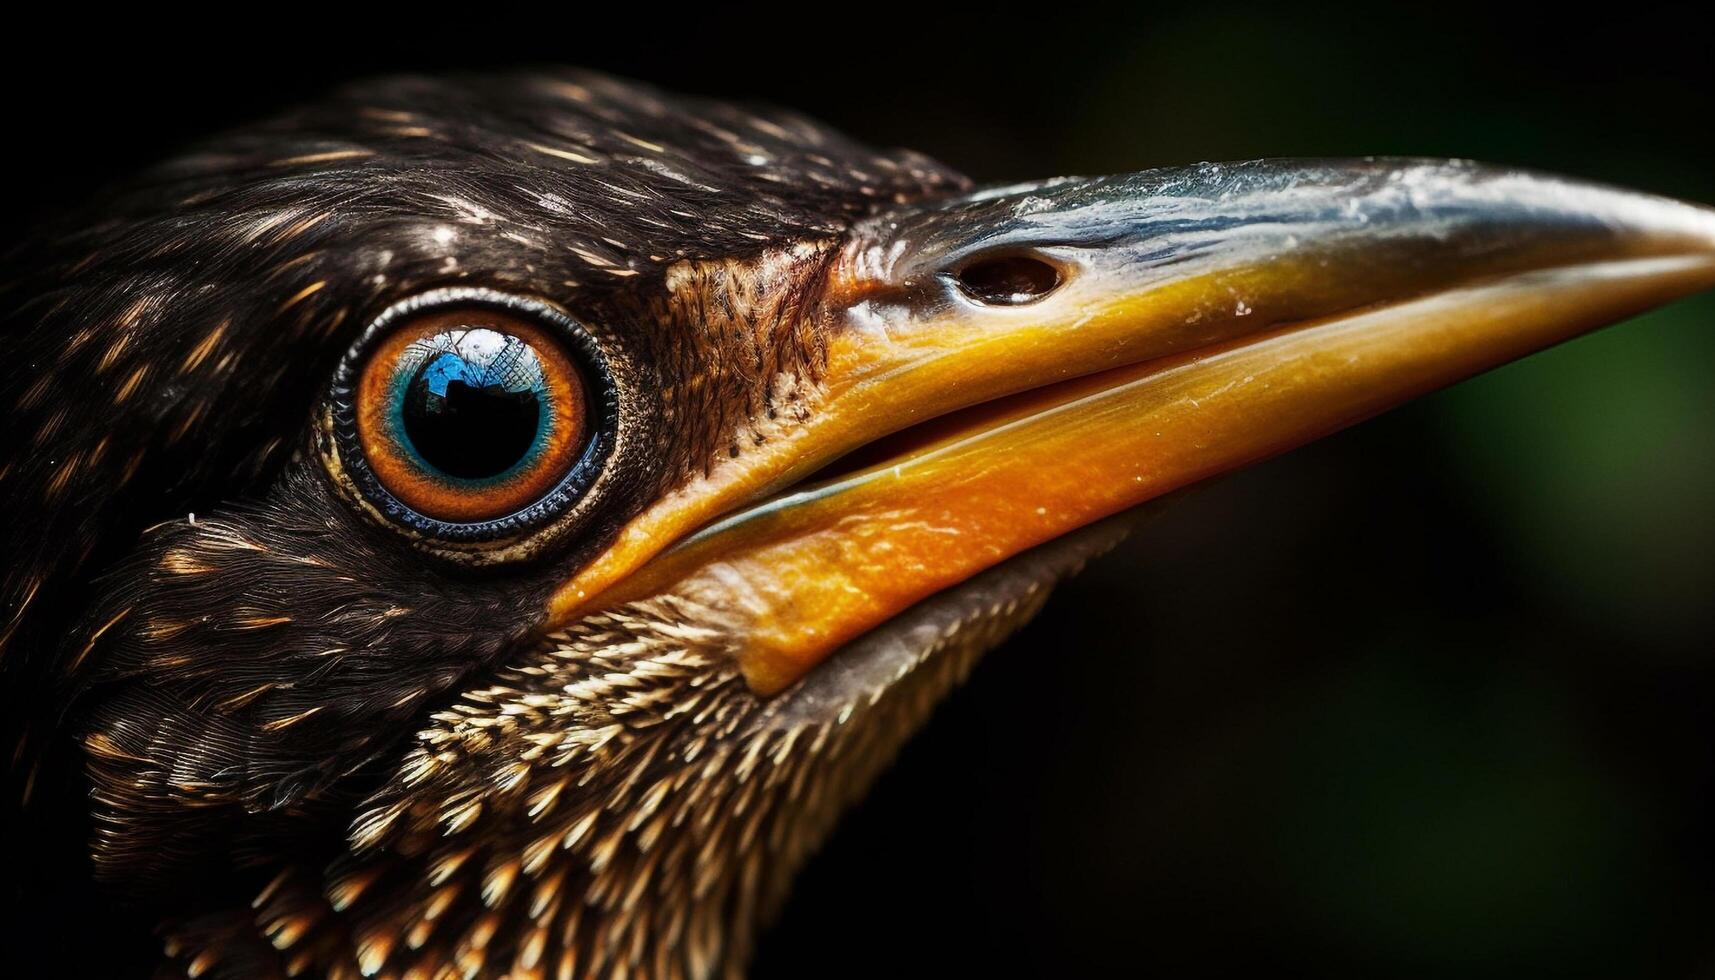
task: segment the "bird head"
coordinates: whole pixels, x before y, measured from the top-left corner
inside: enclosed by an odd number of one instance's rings
[[[7,294],[7,440],[0,485],[15,525],[4,580],[17,790],[31,810],[71,815],[82,859],[124,911],[157,926],[175,968],[194,975],[710,976],[738,971],[791,875],[945,691],[1043,602],[1054,583],[1118,539],[1148,501],[1324,434],[1476,372],[1715,283],[1715,214],[1685,204],[1513,170],[1419,160],[1267,161],[980,189],[924,156],[869,150],[798,116],[679,97],[590,74],[374,82],[207,144],[115,191],[19,250]],[[1085,670],[1074,651],[1042,650],[1042,670]]]

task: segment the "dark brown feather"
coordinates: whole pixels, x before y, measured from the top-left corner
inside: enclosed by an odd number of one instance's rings
[[[82,844],[79,750],[91,759],[95,870],[137,897],[213,907],[254,894],[247,871],[338,841],[355,805],[397,766],[397,743],[534,629],[547,585],[593,551],[626,516],[755,434],[754,421],[775,414],[775,377],[814,374],[821,352],[809,317],[826,249],[853,220],[886,204],[962,188],[962,179],[914,153],[876,153],[796,115],[673,96],[596,75],[565,72],[445,80],[402,78],[360,85],[279,119],[218,138],[93,202],[9,256],[0,393],[9,413],[0,452],[0,497],[12,522],[0,585],[5,617],[0,653],[15,741],[12,794]],[[315,461],[310,421],[334,364],[368,319],[402,296],[446,285],[477,285],[543,297],[567,309],[597,334],[625,391],[629,435],[602,497],[563,546],[510,568],[478,570],[438,560],[344,506]],[[8,901],[37,904],[42,878],[19,875]],[[77,859],[46,848],[39,858],[53,869]]]

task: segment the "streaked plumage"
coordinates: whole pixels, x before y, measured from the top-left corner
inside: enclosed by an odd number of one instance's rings
[[[375,82],[207,144],[94,201],[8,258],[0,495],[15,522],[1,579],[7,618],[0,651],[12,752],[13,919],[71,938],[56,965],[91,972],[146,960],[156,930],[165,976],[737,976],[795,870],[946,690],[1152,497],[1338,428],[1426,390],[1715,281],[1715,216],[1687,205],[1512,171],[1437,161],[1267,161],[981,190],[919,154],[870,150],[796,116],[673,96],[586,73]],[[532,308],[589,347],[604,442],[599,473],[538,526],[511,512],[489,538],[435,538],[431,522],[394,523],[354,473],[364,442],[348,430],[366,341],[424,305],[472,317],[459,306]]]

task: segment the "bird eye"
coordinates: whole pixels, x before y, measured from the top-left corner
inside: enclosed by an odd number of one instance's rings
[[[1031,255],[1014,253],[981,257],[966,264],[957,270],[953,277],[959,288],[967,297],[986,305],[1020,305],[1036,301],[1056,289],[1062,281],[1061,269],[1049,262]]]
[[[332,424],[341,464],[361,491],[386,516],[431,536],[457,541],[499,537],[527,530],[560,514],[578,501],[598,473],[610,441],[611,385],[593,341],[569,317],[548,305],[500,294],[460,290],[422,296],[383,313],[347,357],[334,386]]]

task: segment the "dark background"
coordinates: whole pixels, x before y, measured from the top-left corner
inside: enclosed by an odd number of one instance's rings
[[[1194,493],[1062,592],[1038,622],[987,660],[808,870],[785,917],[765,939],[757,977],[1216,975],[1247,969],[1409,976],[1492,975],[1692,976],[1715,972],[1715,406],[1715,296],[1704,296],[1504,369]],[[419,5],[384,18],[261,4],[212,13],[13,24],[4,65],[8,235],[191,138],[300,100],[347,77],[393,71],[577,62],[704,93],[791,104],[873,143],[913,145],[987,181],[1274,155],[1426,154],[1530,165],[1715,204],[1715,43],[1698,6],[1427,7],[1315,11],[1282,4],[1050,5],[968,10],[848,2],[671,10],[641,3],[629,14]]]

